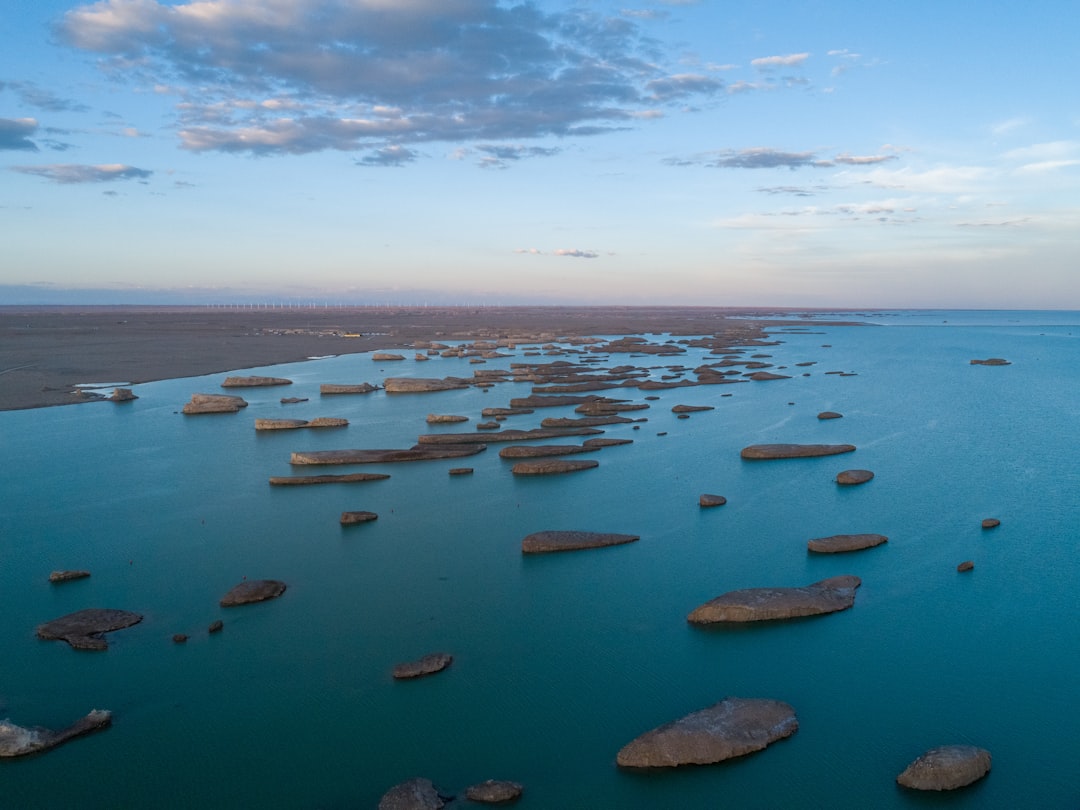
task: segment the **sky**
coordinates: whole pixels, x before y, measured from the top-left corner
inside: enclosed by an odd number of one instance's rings
[[[5,0],[0,10],[0,303],[102,303],[603,304],[892,308],[898,307],[1080,309],[1080,9],[1074,0],[854,2],[850,0],[646,0],[557,2],[553,0]]]

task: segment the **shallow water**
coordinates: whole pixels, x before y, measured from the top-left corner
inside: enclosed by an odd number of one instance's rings
[[[460,359],[376,363],[363,354],[244,371],[293,378],[290,387],[244,390],[250,407],[236,415],[182,416],[179,409],[195,391],[217,392],[224,374],[135,386],[138,401],[1,413],[0,608],[0,716],[20,725],[61,728],[96,707],[114,711],[114,727],[35,758],[0,763],[7,807],[373,807],[391,784],[422,774],[450,793],[487,778],[515,779],[527,786],[520,807],[922,807],[1076,807],[1080,801],[1074,710],[1080,691],[1080,624],[1077,620],[1080,411],[1075,378],[1080,356],[1078,313],[931,313],[890,313],[881,327],[777,327],[781,345],[761,349],[793,379],[624,395],[656,395],[645,424],[609,426],[604,435],[633,438],[634,444],[597,451],[598,469],[552,478],[516,479],[494,445],[467,459],[332,468],[290,468],[293,449],[411,447],[419,433],[472,430],[482,410],[530,393],[526,383],[421,395],[318,396],[319,383],[375,382],[386,376],[462,376],[531,359],[521,355],[475,367]],[[781,698],[796,707],[801,729],[762,753],[722,765],[649,775],[619,771],[614,753],[637,734],[729,696]],[[852,611],[792,622],[706,631],[686,625],[689,610],[726,590],[764,585],[801,585],[844,572],[864,579]],[[995,759],[988,779],[948,797],[913,795],[895,786],[895,775],[926,748],[960,741],[986,747]],[[84,653],[33,636],[36,624],[85,607],[116,607],[144,613],[143,623],[110,635],[107,653]],[[519,540],[532,531],[563,528],[635,533],[640,542],[608,549],[523,559]],[[859,446],[854,454],[818,459],[744,463],[738,449],[761,442],[846,442]],[[223,611],[216,601],[243,577],[284,579],[290,588],[274,602]],[[849,555],[807,555],[806,539],[857,531],[886,534],[886,546]],[[389,481],[271,489],[269,476],[348,471],[389,472]],[[392,681],[392,665],[438,649],[456,656],[447,672],[413,682]],[[345,429],[255,434],[254,417],[348,417]],[[612,356],[606,365],[697,366],[703,350],[678,358]],[[508,418],[504,427],[534,427],[545,416],[574,416],[569,406]],[[877,474],[863,487],[838,488],[834,475],[855,466]],[[88,568],[90,579],[50,586],[46,575],[59,568]],[[341,510],[375,510],[377,522],[342,528]],[[469,414],[465,425],[427,426],[428,412]],[[669,410],[678,403],[716,406],[680,421]],[[726,507],[699,509],[702,492],[724,494]],[[970,358],[1007,357],[1010,367],[971,366]],[[311,396],[308,403],[280,406],[281,396]],[[222,634],[205,633],[216,617],[226,621]],[[459,465],[476,468],[472,476],[448,476]],[[1003,523],[989,532],[979,522],[991,515]],[[820,421],[821,410],[838,410],[843,419]],[[959,575],[955,565],[970,558],[976,569]]]

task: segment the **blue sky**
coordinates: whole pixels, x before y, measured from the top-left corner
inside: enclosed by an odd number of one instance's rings
[[[724,306],[1080,308],[1080,8],[1068,2],[648,2],[504,3],[487,0],[101,0],[9,0],[0,12],[0,301],[343,301],[355,303],[695,304]]]

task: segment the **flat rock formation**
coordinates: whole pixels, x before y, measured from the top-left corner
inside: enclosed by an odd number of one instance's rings
[[[306,428],[317,428],[340,427],[348,426],[348,420],[343,418],[319,417],[312,420],[256,418],[255,427],[256,431],[270,430],[284,430]]]
[[[552,417],[544,418],[541,422],[542,428],[560,428],[593,427],[616,424],[624,424],[648,421],[644,418],[636,419],[615,415],[595,416],[576,418],[560,418]]]
[[[309,399],[305,397],[287,397],[279,399],[281,404],[295,404],[303,402],[309,401]]]
[[[289,463],[295,466],[312,465],[336,465],[404,462],[466,457],[478,454],[487,448],[484,444],[448,444],[427,446],[419,445],[405,449],[351,449],[292,452]]]
[[[857,576],[837,576],[804,587],[752,588],[728,592],[700,606],[689,614],[688,621],[693,624],[708,624],[726,622],[745,622],[777,620],[825,614],[851,608],[854,602],[856,589],[861,583]]]
[[[847,444],[830,445],[820,444],[761,444],[744,447],[740,454],[743,459],[758,460],[800,458],[826,456],[852,452],[857,448],[853,445]]]
[[[629,543],[639,540],[640,535],[579,531],[543,531],[527,535],[522,541],[522,552],[526,554],[544,553],[598,548]]]
[[[105,398],[114,402],[123,402],[132,401],[138,399],[138,396],[134,394],[130,388],[120,387],[116,387],[110,396]]]
[[[842,418],[842,414],[832,411],[823,411],[818,414],[817,417],[820,420],[828,420]]]
[[[523,785],[512,781],[498,780],[488,780],[468,787],[465,792],[466,798],[470,801],[489,804],[503,804],[517,801],[523,794]]]
[[[458,378],[449,377],[442,379],[416,378],[388,378],[384,380],[384,388],[387,393],[414,393],[433,392],[468,388],[470,381]]]
[[[383,795],[378,805],[378,810],[441,810],[445,805],[445,800],[438,792],[431,781],[425,778],[418,777],[394,786]]]
[[[874,478],[874,474],[872,471],[860,469],[844,470],[836,475],[836,483],[847,486],[863,484]]]
[[[275,476],[268,479],[271,486],[297,486],[336,483],[352,483],[384,480],[390,478],[389,474],[366,473],[350,473],[352,474],[299,476]]]
[[[0,722],[0,758],[11,758],[45,752],[77,737],[106,728],[111,725],[111,712],[95,709],[67,728],[57,731],[39,727],[20,727],[5,720]]]
[[[729,697],[712,706],[656,728],[638,737],[619,751],[615,760],[619,766],[631,768],[648,768],[711,764],[759,751],[773,742],[791,736],[799,727],[794,710],[789,704],[776,700]]]
[[[541,407],[556,407],[570,405],[577,405],[597,400],[599,397],[592,395],[542,395],[534,394],[527,397],[510,399],[510,408],[516,410],[521,409],[530,410]]]
[[[1001,366],[1012,364],[1010,362],[1002,358],[989,358],[985,359],[972,359],[969,364],[976,365]]]
[[[498,455],[502,458],[532,458],[568,455],[593,451],[600,448],[587,446],[583,445],[511,445],[500,450]]]
[[[192,395],[191,400],[183,406],[182,411],[185,414],[234,413],[247,406],[247,402],[239,396],[197,393]]]
[[[89,571],[81,570],[60,570],[51,572],[48,579],[52,583],[60,583],[88,577],[91,575]]]
[[[350,525],[377,520],[378,516],[376,513],[369,511],[345,511],[341,513],[340,520],[340,525]]]
[[[897,783],[904,787],[919,790],[932,790],[936,791],[951,790],[967,786],[982,778],[991,770],[991,755],[987,750],[969,745],[951,745],[934,748],[921,755],[904,770],[897,778]]]
[[[687,414],[695,412],[707,411],[715,409],[714,406],[691,405],[679,404],[672,407],[671,412],[678,414]]]
[[[115,609],[85,609],[64,616],[38,626],[36,630],[37,637],[44,640],[65,640],[73,649],[98,651],[107,649],[108,645],[102,634],[133,626],[143,620],[142,616],[132,612]]]
[[[995,518],[986,518],[981,521],[981,527],[984,529],[989,529],[994,528],[1000,525],[1001,521]]]
[[[534,413],[534,409],[530,408],[491,407],[482,409],[481,415],[486,418],[493,418],[506,417],[516,415],[526,415]]]
[[[221,385],[226,388],[237,387],[263,387],[272,386],[291,385],[293,381],[289,379],[283,378],[264,376],[231,376],[226,378]]]
[[[447,668],[453,662],[453,657],[450,653],[438,652],[428,654],[417,660],[396,665],[393,670],[393,678],[398,679],[412,679],[437,673]]]
[[[959,563],[957,567],[957,572],[967,572],[973,570],[974,566],[974,562],[970,560]]]
[[[287,586],[284,582],[276,580],[245,580],[231,588],[222,598],[218,604],[222,607],[230,607],[270,600],[281,596],[285,591]]]
[[[366,382],[359,384],[324,384],[320,385],[320,395],[366,394],[378,390],[378,386]]]
[[[428,424],[458,423],[468,421],[469,417],[464,415],[442,414],[436,414],[432,413],[427,415],[426,420]]]
[[[511,468],[512,475],[545,475],[566,473],[599,467],[599,462],[594,460],[571,460],[549,459],[551,460],[527,461],[520,461]]]
[[[841,534],[808,540],[807,546],[809,551],[820,553],[839,553],[855,551],[874,547],[886,543],[888,539],[885,535],[866,533],[868,534]]]
[[[616,438],[598,437],[584,440],[582,444],[585,448],[594,449],[630,444],[634,443],[632,439],[624,438]]]
[[[464,444],[480,442],[510,442],[557,438],[569,436],[594,435],[603,433],[603,431],[588,427],[576,428],[540,428],[528,430],[511,429],[492,432],[425,434],[418,436],[418,443],[422,445],[439,444]]]
[[[758,381],[767,381],[785,379],[790,379],[790,376],[763,371],[758,371],[747,375],[751,380]]]
[[[712,494],[701,494],[699,497],[699,505],[702,507],[712,507],[724,505],[727,501],[725,497],[723,496]]]
[[[470,475],[474,473],[474,469],[470,467],[457,467],[455,468],[451,468],[448,470],[448,474],[453,476]]]
[[[589,416],[604,416],[626,411],[634,411],[647,409],[651,407],[646,403],[635,403],[618,401],[600,400],[595,401],[578,405],[574,412]]]
[[[376,362],[385,361],[400,361],[406,358],[402,355],[393,353],[381,352],[376,352],[371,355],[371,359]]]

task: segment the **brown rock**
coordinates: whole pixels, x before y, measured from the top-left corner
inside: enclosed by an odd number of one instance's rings
[[[177,633],[172,636],[172,641],[177,644],[184,643],[190,638],[187,634]]]
[[[83,570],[62,570],[50,572],[49,581],[53,583],[60,583],[78,579],[85,578],[90,576],[90,572]]]
[[[491,432],[459,433],[431,433],[418,436],[419,445],[443,444],[459,444],[526,441],[585,435],[595,435],[604,432],[598,429],[586,427],[560,428],[521,430],[513,429]]]
[[[274,486],[327,484],[332,483],[350,483],[383,480],[390,478],[389,474],[363,473],[350,473],[352,474],[300,476],[274,476],[269,479],[269,483]]]
[[[845,453],[854,451],[856,446],[848,444],[831,445],[815,444],[763,444],[744,447],[740,454],[743,459],[754,460],[800,458],[825,456]]]
[[[987,359],[972,359],[969,364],[976,365],[999,366],[1009,365],[1012,363],[1002,358],[989,358]]]
[[[969,745],[952,745],[931,749],[920,756],[905,769],[897,778],[897,782],[902,786],[910,789],[943,791],[964,787],[982,778],[991,770],[991,755],[987,750]]]
[[[379,352],[372,353],[371,359],[376,362],[385,361],[399,361],[405,359],[403,355],[393,353]]]
[[[285,592],[287,586],[284,582],[273,580],[246,580],[231,588],[219,602],[220,607],[230,607],[269,600],[279,597]]]
[[[223,629],[223,620],[214,620],[208,627],[208,633],[212,634],[219,632]]]
[[[448,653],[437,652],[428,654],[417,660],[396,665],[393,670],[393,678],[398,679],[412,679],[437,673],[447,668],[453,662],[453,656]]]
[[[707,411],[715,409],[714,406],[688,405],[679,404],[672,407],[672,412],[678,414],[688,414],[694,412]]]
[[[191,400],[183,406],[182,413],[190,415],[195,414],[222,413],[234,413],[247,406],[247,402],[240,397],[228,395],[196,393],[192,395]]]
[[[578,531],[541,531],[526,536],[522,541],[522,553],[527,554],[544,553],[598,548],[629,543],[639,540],[639,535]]]
[[[432,392],[467,388],[470,383],[463,379],[449,377],[442,379],[416,378],[388,378],[384,380],[384,388],[387,393],[413,393]]]
[[[874,474],[872,471],[859,469],[841,471],[836,477],[836,482],[841,485],[857,485],[865,483],[874,478]]]
[[[593,427],[616,424],[625,424],[648,421],[643,418],[636,419],[615,415],[608,415],[604,416],[590,416],[578,418],[566,418],[552,417],[544,418],[541,422],[541,428],[560,428]]]
[[[430,780],[418,777],[394,786],[383,795],[378,806],[378,810],[440,810],[444,807],[445,803]]]
[[[473,474],[474,469],[470,467],[464,467],[460,468],[449,468],[448,474],[453,476],[468,475]]]
[[[126,402],[138,399],[138,396],[134,394],[131,388],[117,387],[107,399],[114,402]]]
[[[790,379],[791,376],[762,371],[758,371],[748,375],[749,379],[757,381],[767,381],[785,379]]]
[[[532,458],[567,455],[595,451],[598,447],[590,447],[583,445],[511,445],[500,450],[498,455],[502,458]]]
[[[699,505],[702,507],[711,507],[720,506],[726,504],[726,498],[723,496],[711,494],[703,494],[699,496]]]
[[[957,566],[957,572],[965,572],[973,570],[974,566],[974,562],[969,560],[961,563]]]
[[[17,726],[7,721],[0,721],[0,758],[10,758],[45,752],[79,736],[106,728],[111,725],[111,712],[95,709],[72,725],[60,731],[54,731],[40,727],[28,728]]]
[[[86,609],[72,613],[38,626],[35,635],[44,640],[65,640],[74,648],[82,650],[106,650],[108,645],[102,634],[132,626],[142,620],[143,616],[128,611],[113,609]]]
[[[840,553],[860,550],[877,546],[886,542],[888,537],[878,534],[839,534],[827,537],[808,540],[807,546],[809,551],[820,553]]]
[[[828,420],[842,418],[842,414],[832,411],[823,411],[818,414],[817,417],[820,420]]]
[[[341,513],[340,520],[341,525],[352,525],[376,520],[379,516],[375,513],[370,511],[345,511]]]
[[[523,795],[523,786],[517,782],[496,780],[487,780],[483,782],[466,788],[466,797],[469,801],[491,804],[499,804],[517,801]]]
[[[527,461],[518,462],[510,469],[513,475],[542,475],[566,473],[599,467],[599,462],[594,460],[572,460],[550,459],[551,460]]]
[[[431,424],[457,423],[469,421],[469,417],[463,415],[439,414],[429,413],[426,418],[426,423]]]
[[[295,466],[312,465],[336,465],[403,462],[465,457],[475,455],[486,449],[484,444],[455,444],[436,446],[427,444],[405,449],[351,449],[293,452],[290,457],[290,464]]]
[[[286,398],[281,398],[280,401],[281,404],[294,404],[309,401],[307,397],[288,397]]]
[[[841,576],[831,578],[803,587],[775,588],[752,588],[728,592],[700,606],[689,614],[688,621],[693,624],[709,624],[723,622],[745,622],[778,620],[831,613],[852,607],[855,597],[855,590],[861,583],[857,576]]]
[[[263,376],[230,376],[222,383],[222,387],[258,387],[288,385],[292,384],[292,380],[283,378]]]
[[[281,430],[305,428],[345,427],[349,424],[347,419],[327,417],[319,417],[312,420],[288,419],[279,419],[257,418],[255,424],[255,430]]]
[[[981,525],[983,529],[987,529],[994,528],[1000,525],[1000,520],[995,518],[987,518],[981,521]]]
[[[366,382],[361,384],[324,384],[320,385],[320,395],[366,394],[378,390],[378,387]]]
[[[634,768],[673,767],[684,765],[712,764],[761,750],[774,741],[788,737],[799,728],[794,710],[789,704],[774,700],[729,697],[712,706],[656,728],[638,737],[619,751],[616,760],[618,766]]]

